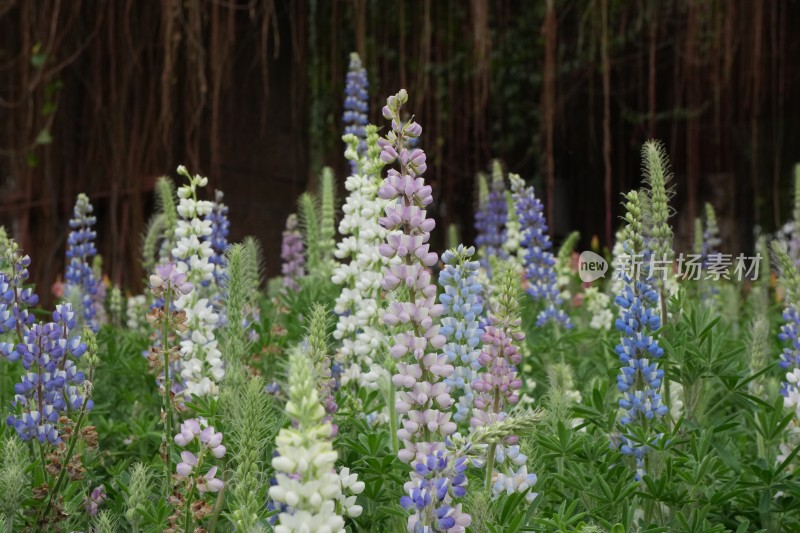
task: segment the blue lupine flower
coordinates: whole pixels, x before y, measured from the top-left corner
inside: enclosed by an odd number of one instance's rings
[[[474,398],[472,383],[480,366],[477,360],[481,352],[480,341],[483,331],[479,324],[479,319],[483,310],[480,298],[482,287],[478,280],[479,262],[471,259],[475,252],[474,247],[466,248],[460,244],[457,249],[445,251],[441,256],[446,266],[439,274],[439,282],[445,291],[439,297],[444,309],[440,332],[448,340],[441,350],[447,357],[448,362],[455,366],[455,372],[444,381],[454,390],[462,391],[457,400],[457,411],[453,418],[458,422],[464,422],[469,420]]]
[[[642,226],[642,213],[638,192],[634,191],[627,195],[628,223],[625,232],[624,250],[630,259],[628,267],[620,273],[624,283],[621,294],[614,298],[620,312],[615,324],[622,335],[619,343],[615,349],[622,364],[621,372],[617,379],[618,389],[624,394],[618,405],[626,411],[619,421],[624,425],[641,424],[646,428],[648,421],[665,416],[668,411],[667,405],[662,404],[660,388],[664,373],[658,366],[657,360],[665,353],[652,334],[660,328],[659,298],[655,285],[655,278],[648,279],[650,251],[644,249]],[[644,457],[647,446],[633,441],[624,435],[621,452],[636,458],[637,468],[636,478],[640,480],[644,470]]]
[[[505,186],[501,172],[495,172],[487,198],[479,206],[475,213],[476,245],[480,248],[482,253],[481,262],[482,266],[489,271],[489,257],[507,258],[507,254],[503,247],[506,240],[506,231],[505,226],[508,215],[508,207],[505,195]]]
[[[465,473],[469,460],[465,457],[455,457],[445,449],[438,449],[427,454],[420,460],[413,463],[414,473],[411,480],[404,485],[407,494],[400,499],[401,506],[412,514],[409,519],[409,531],[446,532],[457,526],[464,528],[470,525],[471,517],[461,510],[461,504],[453,505],[453,500],[466,496],[467,477]]]
[[[14,388],[15,396],[13,403],[14,413],[8,417],[7,423],[14,428],[21,439],[25,441],[35,438],[41,442],[56,445],[62,441],[56,426],[60,415],[81,408],[84,403],[83,392],[79,386],[85,382],[85,375],[77,369],[76,360],[86,352],[86,346],[78,336],[70,336],[75,326],[76,315],[70,304],[60,304],[52,314],[53,321],[45,324],[37,323],[28,330],[22,343],[17,346],[17,352],[26,371]],[[93,401],[87,400],[86,409],[92,409]]]
[[[365,127],[368,122],[368,88],[367,71],[362,65],[359,55],[351,52],[349,68],[346,79],[343,121],[345,134],[352,134],[359,138],[358,154],[363,155],[366,151],[366,138]],[[357,161],[350,161],[352,175],[358,172]]]
[[[524,250],[525,274],[529,285],[527,291],[535,300],[544,302],[545,306],[537,317],[537,326],[542,326],[549,321],[567,328],[573,327],[568,315],[558,307],[563,303],[558,288],[555,268],[556,260],[551,250],[552,246],[548,233],[548,227],[543,212],[543,204],[536,196],[532,186],[526,187],[522,179],[515,175],[511,175],[511,180],[515,210],[518,215],[522,235],[520,246]]]
[[[16,338],[10,342],[0,342],[0,353],[11,361],[15,361],[19,358],[16,341],[22,341],[24,336],[34,322],[34,316],[27,309],[33,307],[38,303],[38,297],[30,287],[26,288],[23,285],[29,277],[28,267],[31,261],[29,256],[20,254],[17,244],[12,241],[6,252],[4,261],[8,268],[9,272],[0,272],[0,334],[12,331],[16,331]]]
[[[99,328],[99,323],[96,316],[98,309],[102,304],[98,297],[99,282],[96,278],[92,266],[92,261],[97,252],[94,242],[97,234],[92,228],[96,222],[96,217],[92,215],[93,207],[85,194],[81,193],[77,198],[74,208],[74,216],[69,222],[72,229],[68,237],[66,254],[68,261],[65,277],[66,282],[65,295],[68,300],[79,294],[80,301],[70,300],[79,305],[80,318],[96,332]]]
[[[214,264],[214,277],[217,284],[221,284],[224,277],[225,253],[228,247],[228,237],[230,230],[230,223],[227,216],[229,209],[222,201],[224,196],[222,191],[216,190],[211,212],[205,218],[211,222],[211,233],[208,237],[213,253],[209,260],[210,263]]]

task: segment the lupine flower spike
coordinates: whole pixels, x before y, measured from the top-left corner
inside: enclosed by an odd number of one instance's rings
[[[342,386],[354,381],[361,387],[376,388],[379,376],[385,374],[384,369],[376,364],[387,351],[386,339],[379,321],[386,303],[381,297],[381,282],[383,269],[391,261],[377,252],[379,244],[385,241],[387,232],[378,222],[388,202],[377,195],[381,182],[379,173],[384,164],[379,158],[380,150],[376,126],[371,125],[367,127],[368,154],[360,158],[355,151],[357,139],[353,136],[346,136],[351,145],[345,156],[358,160],[363,172],[346,178],[345,187],[349,193],[342,208],[343,216],[339,225],[339,232],[343,237],[337,245],[335,256],[342,261],[333,272],[332,282],[343,286],[334,309],[338,316],[334,338],[342,343],[337,357],[337,363],[343,365]]]
[[[475,214],[475,226],[477,233],[475,241],[481,252],[481,262],[485,269],[489,270],[489,258],[494,257],[505,259],[507,254],[504,248],[506,240],[506,231],[505,227],[508,216],[508,208],[505,191],[505,185],[502,168],[496,160],[493,164],[492,180],[486,198],[481,200]]]
[[[101,281],[96,278],[92,268],[92,262],[97,253],[94,242],[97,233],[92,229],[96,222],[96,217],[92,215],[93,207],[85,194],[81,193],[77,198],[74,208],[74,215],[69,223],[72,230],[69,235],[67,243],[67,254],[68,263],[65,278],[66,278],[65,297],[79,312],[80,321],[87,324],[96,332],[99,328],[99,323],[97,318],[98,308],[102,306],[102,301],[98,301],[97,295]]]
[[[616,321],[616,328],[621,332],[621,338],[616,350],[622,364],[620,374],[617,379],[618,388],[623,395],[618,404],[624,412],[620,419],[623,429],[622,441],[621,450],[623,454],[633,456],[636,460],[637,470],[636,479],[640,480],[645,471],[644,457],[649,444],[636,441],[631,438],[630,427],[638,426],[650,440],[656,438],[649,435],[649,424],[667,414],[668,409],[662,402],[660,390],[664,373],[657,365],[664,352],[653,335],[660,327],[660,316],[658,306],[659,297],[649,273],[649,262],[650,252],[644,245],[642,208],[638,191],[633,191],[627,194],[626,210],[625,251],[630,260],[626,271],[621,272],[624,283],[621,294],[616,297],[615,301],[619,308],[619,316]]]
[[[212,202],[197,199],[198,189],[207,185],[208,179],[199,175],[191,176],[182,165],[178,170],[189,182],[178,189],[179,204],[177,209],[180,217],[175,231],[177,242],[172,254],[177,260],[177,270],[186,275],[187,281],[193,285],[195,290],[179,296],[175,301],[176,309],[186,312],[186,329],[180,332],[182,361],[181,376],[184,382],[186,395],[218,395],[218,384],[224,376],[224,366],[215,335],[219,317],[208,298],[215,291],[214,274],[215,266],[210,260],[214,253],[211,245],[212,223],[208,218],[213,208]]]
[[[446,451],[443,441],[457,429],[449,411],[453,403],[445,380],[455,371],[446,356],[436,353],[447,341],[433,321],[442,314],[443,306],[435,303],[436,288],[427,269],[437,263],[437,254],[429,251],[428,241],[435,222],[427,217],[425,208],[432,202],[431,189],[421,176],[426,169],[426,154],[419,148],[407,149],[406,138],[418,139],[423,129],[414,120],[402,121],[401,110],[408,100],[407,91],[401,90],[397,95],[389,97],[382,111],[385,118],[391,121],[391,128],[386,138],[379,141],[382,148],[381,158],[386,164],[399,163],[400,169],[390,169],[379,191],[380,197],[390,202],[379,222],[388,231],[387,242],[379,247],[380,254],[388,258],[398,257],[400,262],[389,265],[385,272],[381,288],[395,295],[404,294],[405,298],[393,300],[383,318],[385,325],[396,328],[390,352],[397,361],[397,373],[391,380],[399,392],[396,407],[402,426],[396,433],[402,444],[397,456],[404,462],[413,463],[411,479],[405,486],[408,495],[400,503],[412,513],[408,523],[409,531],[462,531],[470,522],[470,516],[450,504],[451,499],[464,494],[455,488],[467,481]]]
[[[459,245],[456,249],[446,251],[441,257],[446,266],[439,274],[439,283],[445,291],[439,297],[444,309],[444,315],[441,320],[441,332],[448,340],[442,349],[449,363],[455,365],[455,372],[446,381],[453,391],[459,391],[457,399],[457,411],[453,417],[456,422],[464,422],[470,419],[474,398],[472,383],[477,376],[476,372],[480,365],[478,358],[481,352],[480,340],[483,333],[478,320],[483,311],[480,296],[483,289],[478,280],[479,262],[472,259],[476,249]]]
[[[357,137],[358,143],[356,150],[359,156],[366,154],[366,133],[365,128],[368,122],[368,83],[366,70],[362,65],[361,59],[357,53],[351,53],[349,67],[346,77],[344,108],[343,120],[344,124],[344,135],[351,134]],[[358,174],[358,165],[357,160],[350,159],[351,175]]]
[[[305,275],[305,263],[303,239],[299,227],[298,215],[292,214],[287,218],[285,230],[283,231],[281,253],[283,281],[285,288],[297,292],[300,288],[298,280]]]
[[[544,307],[537,317],[537,327],[551,322],[566,328],[572,328],[572,321],[560,307],[562,303],[558,286],[555,268],[556,259],[551,250],[552,246],[548,233],[548,227],[544,218],[542,202],[535,196],[532,186],[525,187],[524,181],[518,176],[512,174],[510,177],[516,211],[519,215],[522,237],[521,246],[524,251],[524,262],[526,278],[528,283],[527,292],[537,301],[543,302]]]

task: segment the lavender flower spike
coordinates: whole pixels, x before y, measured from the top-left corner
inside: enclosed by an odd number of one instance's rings
[[[305,275],[305,264],[304,249],[302,235],[299,229],[299,222],[296,214],[292,214],[287,218],[286,227],[283,236],[281,252],[283,281],[285,286],[292,291],[299,291],[300,287],[297,280]]]
[[[527,291],[535,300],[544,302],[545,308],[538,314],[537,327],[552,322],[567,328],[573,327],[570,319],[560,307],[562,303],[555,268],[556,259],[551,250],[552,244],[548,235],[548,227],[545,220],[541,201],[535,196],[533,186],[526,187],[524,182],[519,176],[510,174],[515,210],[518,214],[522,233],[521,247],[523,247],[526,275],[529,286]]]
[[[346,80],[343,121],[345,125],[343,134],[353,134],[360,140],[356,151],[360,156],[366,154],[366,135],[365,128],[368,122],[368,95],[367,91],[368,83],[366,70],[362,65],[360,57],[357,53],[351,53],[349,68]],[[351,160],[351,175],[358,173],[358,162]]]
[[[470,516],[450,504],[452,498],[463,496],[466,479],[445,447],[444,440],[457,430],[449,411],[453,404],[448,385],[444,380],[453,374],[454,369],[445,355],[436,353],[447,341],[433,321],[442,314],[444,306],[435,303],[436,293],[428,268],[437,263],[437,254],[429,251],[428,241],[435,222],[426,216],[425,207],[432,202],[431,189],[421,176],[426,169],[426,155],[420,148],[408,149],[406,139],[416,139],[421,135],[422,127],[414,121],[402,122],[400,111],[409,98],[403,89],[396,95],[388,98],[382,114],[392,124],[386,139],[381,139],[381,160],[388,164],[399,162],[400,169],[390,169],[379,190],[380,197],[389,202],[379,223],[388,231],[387,242],[379,246],[380,255],[389,258],[399,258],[399,262],[387,264],[381,286],[388,293],[397,291],[383,318],[384,324],[395,329],[389,352],[399,361],[391,383],[399,390],[396,406],[403,427],[396,432],[402,444],[398,457],[412,466],[411,480],[406,484],[407,495],[400,502],[411,513],[408,524],[409,531],[463,531],[471,522]]]
[[[508,206],[505,194],[505,186],[502,169],[498,161],[493,163],[492,179],[488,195],[475,212],[475,226],[477,233],[475,241],[481,252],[481,265],[489,271],[489,257],[497,257],[504,260],[508,257],[504,247],[506,240],[506,231],[505,227],[508,217]]]
[[[102,302],[97,299],[100,282],[96,278],[92,268],[92,261],[97,253],[94,243],[97,234],[92,228],[96,222],[96,217],[92,215],[93,207],[85,194],[81,193],[77,198],[74,208],[74,216],[69,223],[72,230],[68,236],[66,256],[69,261],[65,276],[66,281],[65,294],[67,300],[76,305],[82,320],[96,332],[100,327],[97,319],[98,305],[102,306]]]

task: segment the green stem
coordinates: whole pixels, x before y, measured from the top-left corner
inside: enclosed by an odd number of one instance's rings
[[[163,400],[164,404],[165,428],[164,442],[165,452],[165,498],[168,498],[171,492],[171,479],[172,475],[171,464],[171,448],[170,443],[172,432],[172,412],[170,394],[171,385],[169,371],[169,333],[171,297],[171,283],[167,289],[165,299],[165,305],[164,309],[165,315],[163,330],[162,350],[164,355],[164,395]]]
[[[185,516],[184,525],[185,523],[184,532],[187,533],[194,531],[190,527],[192,520],[191,505],[193,501],[196,483],[194,478],[197,476],[192,476],[192,479],[189,490],[187,494],[185,505]],[[203,462],[203,451],[201,450],[198,455],[197,463],[194,471],[200,476],[201,469]]]
[[[492,443],[489,448],[487,456],[487,470],[485,484],[487,490],[491,489],[492,483],[493,469],[497,443]],[[493,405],[493,411],[495,414],[499,412],[500,404],[500,392],[498,388],[495,387]]]
[[[397,434],[397,427],[396,396],[395,386],[389,377],[389,387],[388,400],[389,404],[388,409],[389,413],[390,435],[391,450],[396,455],[399,451],[399,442]]]
[[[58,494],[67,473],[67,466],[69,464],[75,448],[86,411],[86,407],[89,399],[89,394],[87,393],[84,399],[81,411],[70,439],[66,455],[62,463],[63,466],[55,485],[52,490],[48,490],[48,499],[46,505],[40,509],[40,513],[37,516],[36,524],[40,524],[41,514],[42,511],[47,512],[51,507],[53,496]]]

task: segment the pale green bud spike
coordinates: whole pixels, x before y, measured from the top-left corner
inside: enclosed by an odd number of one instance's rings
[[[672,189],[668,185],[672,178],[667,154],[662,144],[654,140],[650,140],[643,145],[642,152],[644,181],[649,187],[649,193],[652,225],[651,232],[654,241],[653,250],[659,260],[665,257],[670,260],[674,254],[672,247],[673,232],[668,220],[670,216],[669,200],[673,193]]]
[[[141,522],[141,517],[140,513],[146,510],[149,504],[150,489],[153,483],[152,474],[147,465],[140,463],[135,463],[130,470],[130,480],[128,484],[128,491],[124,493],[125,509],[125,517],[131,527],[130,531],[139,531],[139,526]]]
[[[448,226],[447,235],[447,245],[448,249],[452,248],[456,248],[461,242],[459,229],[458,224],[452,223]]]
[[[231,456],[230,460],[231,478],[229,485],[229,510],[227,516],[236,531],[257,531],[264,502],[259,496],[269,484],[268,478],[264,475],[268,448],[279,428],[278,418],[270,395],[264,393],[265,381],[260,377],[254,377],[248,380],[239,380],[226,386],[221,390],[220,405],[226,418],[228,430],[225,436]]]
[[[560,247],[558,252],[557,261],[561,267],[565,267],[569,265],[571,261],[572,254],[580,238],[580,233],[576,231],[573,231],[565,238]]]
[[[503,171],[502,166],[499,160],[494,160],[492,164],[492,173],[491,190],[499,192],[505,190],[505,184],[504,175]]]
[[[164,224],[162,237],[164,241],[161,251],[161,256],[159,259],[163,260],[167,258],[164,252],[169,253],[175,244],[174,239],[174,232],[177,225],[178,217],[175,199],[175,184],[169,177],[163,176],[156,181],[155,193],[157,211],[164,215]],[[188,171],[186,175],[188,178]]]
[[[29,485],[28,474],[28,465],[30,461],[27,455],[27,450],[23,442],[15,435],[10,435],[2,441],[2,445],[0,457],[0,511],[5,516],[4,525],[7,531],[14,531],[15,518],[22,515],[25,501],[25,493],[19,489]]]
[[[643,225],[643,213],[641,203],[640,195],[638,191],[634,190],[625,195],[625,206],[626,212],[624,219],[627,224],[624,230],[624,238],[628,246],[627,254],[635,256],[642,253],[644,248]]]
[[[698,255],[702,253],[703,245],[703,224],[702,219],[699,217],[695,219],[694,230],[694,237],[693,252]]]
[[[321,200],[320,213],[320,252],[322,261],[326,263],[332,261],[333,253],[335,246],[336,216],[336,206],[335,187],[333,171],[330,167],[323,167],[320,179],[320,196]]]
[[[318,271],[321,265],[320,232],[320,228],[318,216],[317,202],[313,195],[304,192],[300,197],[298,203],[298,212],[301,225],[303,232],[304,242],[307,258],[307,266],[309,272],[313,272]]]
[[[290,350],[289,363],[289,399],[285,409],[288,415],[298,422],[298,431],[309,441],[315,441],[319,438],[329,436],[330,432],[328,427],[324,432],[318,429],[325,426],[321,424],[325,411],[320,401],[313,370],[314,366],[309,353],[300,347]],[[312,430],[316,428],[320,432],[316,434],[309,434],[305,429]]]
[[[309,346],[310,357],[314,364],[318,379],[321,373],[319,367],[326,364],[328,355],[328,330],[330,322],[330,314],[328,310],[324,305],[318,304],[314,304],[309,322],[306,329],[306,333]]]
[[[489,187],[486,175],[483,173],[477,173],[476,180],[477,208],[481,208],[486,205],[488,201],[489,191]]]
[[[514,260],[508,260],[501,264],[497,278],[497,294],[495,299],[496,303],[494,314],[504,326],[512,326],[519,319],[519,300],[521,292],[520,286],[521,282],[519,265]]]
[[[381,148],[378,142],[380,137],[378,133],[378,127],[373,124],[368,124],[365,128],[367,150],[366,151],[366,162],[363,171],[366,174],[376,179],[380,179],[381,170],[385,164],[380,158]]]
[[[243,244],[234,244],[228,248],[225,255],[226,270],[228,274],[223,281],[223,293],[227,295],[225,306],[227,319],[225,327],[222,332],[222,353],[228,365],[233,361],[243,364],[249,344],[248,337],[243,327],[244,317],[243,311],[252,303],[255,293],[249,288],[247,266],[249,259],[249,251]]]
[[[259,240],[252,236],[247,236],[243,241],[243,245],[247,249],[246,260],[247,284],[248,290],[255,294],[260,291],[265,274],[265,268],[263,248]]]
[[[796,305],[800,304],[800,274],[795,264],[789,256],[785,242],[774,240],[772,243],[772,251],[779,270],[779,284],[784,287],[786,294],[785,300],[789,303]]]
[[[158,260],[159,248],[160,240],[165,231],[166,225],[166,219],[164,213],[156,213],[149,221],[142,239],[142,260],[143,266],[146,272],[152,272]]]
[[[92,531],[95,533],[115,533],[119,531],[117,518],[112,515],[110,511],[106,510],[101,510],[92,522]]]

